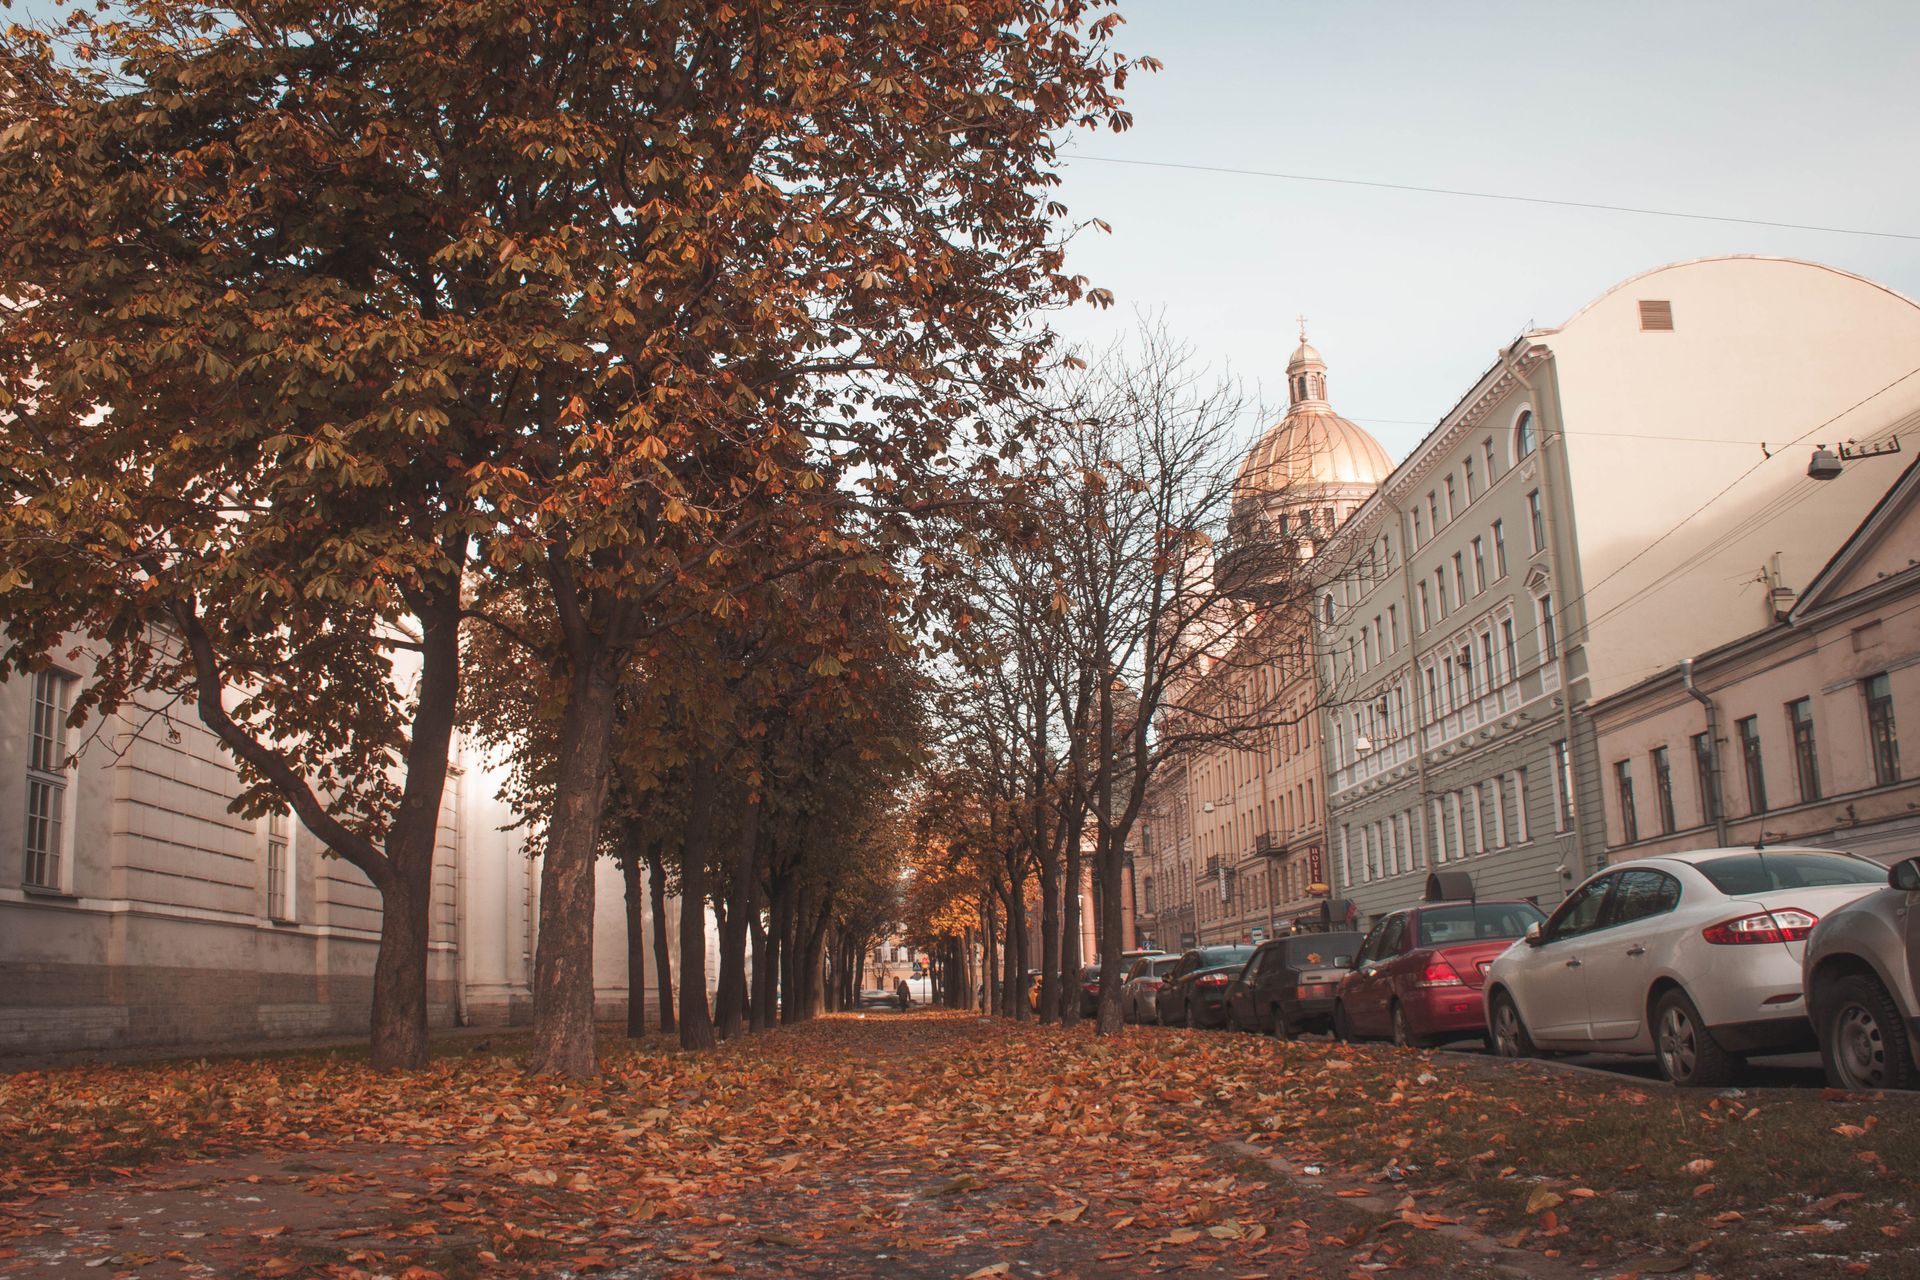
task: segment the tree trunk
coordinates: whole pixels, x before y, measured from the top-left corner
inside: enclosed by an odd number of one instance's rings
[[[373,1065],[379,1070],[410,1069],[425,1066],[428,1060],[427,960],[430,923],[431,882],[429,865],[409,874],[397,870],[383,899],[380,939],[375,963],[371,1016],[371,1052]]]
[[[716,1043],[706,991],[706,864],[711,838],[715,791],[715,763],[711,756],[702,756],[690,764],[689,808],[683,848],[680,936],[680,1000],[679,1039],[684,1049],[707,1049]]]
[[[645,953],[644,919],[646,908],[645,890],[637,839],[629,836],[620,858],[625,900],[628,996],[627,1003],[626,1034],[630,1038],[640,1038],[646,1034]]]
[[[753,913],[758,874],[760,800],[756,797],[749,802],[743,820],[731,881],[728,887],[726,923],[722,933],[721,964],[717,995],[718,1033],[721,1039],[737,1038],[745,1024],[747,1012],[746,966],[750,917]]]
[[[676,1030],[673,983],[666,905],[664,860],[662,849],[656,841],[650,841],[646,848],[647,871],[660,1027],[663,1032],[671,1034]]]
[[[578,668],[570,683],[559,735],[556,791],[542,874],[535,972],[535,1071],[583,1078],[595,1072],[593,954],[594,874],[600,819],[607,791],[612,732],[617,700],[617,676],[607,665],[594,661]]]
[[[1041,936],[1039,1021],[1045,1025],[1058,1022],[1061,1002],[1061,976],[1059,972],[1060,938],[1060,887],[1057,861],[1050,854],[1040,860],[1039,875],[1041,894]]]
[[[1080,890],[1083,877],[1083,859],[1080,840],[1084,818],[1076,816],[1069,827],[1065,844],[1065,880],[1061,945],[1062,997],[1060,1016],[1063,1026],[1076,1026],[1080,1018],[1082,986],[1079,974],[1082,963]]]
[[[767,1030],[776,1018],[775,1002],[778,937],[763,926],[757,912],[750,922],[751,968],[751,995],[749,1007],[749,1029],[754,1032]]]

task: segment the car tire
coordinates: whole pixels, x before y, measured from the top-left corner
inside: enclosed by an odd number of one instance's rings
[[[1500,1057],[1519,1060],[1539,1056],[1512,997],[1502,992],[1495,996],[1489,1021],[1489,1041],[1492,1051]]]
[[[1344,1004],[1336,1003],[1332,1014],[1331,1029],[1332,1039],[1337,1043],[1355,1043],[1351,1026]]]
[[[1429,1047],[1427,1038],[1414,1034],[1402,1004],[1396,1000],[1391,1007],[1391,1019],[1394,1045],[1399,1048],[1417,1050]]]
[[[1277,1040],[1293,1040],[1296,1034],[1294,1028],[1290,1025],[1282,1008],[1277,1005],[1271,1009],[1270,1034]]]
[[[1725,1084],[1731,1077],[1738,1060],[1715,1041],[1695,1005],[1683,990],[1673,989],[1662,995],[1655,1005],[1654,1018],[1656,1058],[1663,1076],[1679,1088],[1716,1087]]]
[[[1876,977],[1858,973],[1839,980],[1822,999],[1817,1028],[1823,1067],[1830,1086],[1851,1091],[1905,1090],[1915,1088],[1917,1081],[1913,1046],[1896,1004]]]
[[[1190,1000],[1186,1005],[1184,1023],[1186,1029],[1192,1031],[1200,1029],[1193,1004]]]

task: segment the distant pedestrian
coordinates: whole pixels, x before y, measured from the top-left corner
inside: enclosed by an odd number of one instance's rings
[[[911,1001],[910,989],[905,978],[896,979],[895,994],[901,1010],[905,1011],[910,1007]]]

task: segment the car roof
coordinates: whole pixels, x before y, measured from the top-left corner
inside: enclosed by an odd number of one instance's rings
[[[1728,856],[1744,854],[1790,853],[1795,854],[1821,854],[1845,857],[1856,860],[1873,861],[1845,850],[1789,845],[1767,846],[1745,845],[1694,850],[1677,851],[1617,862],[1602,869],[1608,871],[1641,863],[1675,862],[1690,866]]]

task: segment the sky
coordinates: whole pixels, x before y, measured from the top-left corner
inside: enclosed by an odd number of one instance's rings
[[[1074,219],[1101,217],[1113,230],[1078,235],[1068,262],[1118,299],[1108,313],[1081,306],[1054,321],[1073,341],[1102,347],[1152,313],[1214,368],[1229,370],[1284,404],[1284,363],[1298,341],[1298,314],[1329,365],[1329,396],[1337,411],[1370,429],[1396,459],[1405,455],[1523,328],[1556,326],[1617,281],[1664,263],[1736,252],[1831,263],[1920,299],[1920,166],[1913,164],[1920,117],[1920,4],[1902,3],[1781,4],[1763,0],[1607,0],[1606,4],[1366,3],[1218,0],[1121,0],[1120,49],[1161,59],[1165,70],[1129,82],[1130,131],[1081,135],[1072,143],[1061,197]],[[1915,239],[1876,238],[1106,163],[1095,157],[1254,169],[1899,233]]]

